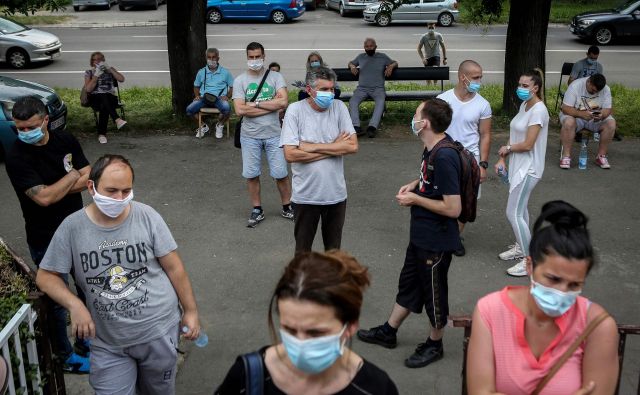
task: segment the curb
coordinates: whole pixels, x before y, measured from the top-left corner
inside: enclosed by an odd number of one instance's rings
[[[104,23],[87,22],[71,23],[50,24],[34,25],[30,25],[38,28],[106,28],[129,27],[137,27],[160,26],[166,26],[168,22],[164,21],[151,21],[147,22],[126,22]]]

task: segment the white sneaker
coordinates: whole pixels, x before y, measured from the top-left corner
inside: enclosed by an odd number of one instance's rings
[[[223,136],[224,128],[224,124],[218,123],[216,125],[215,132],[215,136],[217,139],[221,139]]]
[[[128,123],[126,121],[119,118],[115,121],[118,131]]]
[[[106,144],[107,142],[107,137],[104,135],[99,135],[98,138],[99,143],[102,144]]]
[[[526,265],[526,258],[523,258],[515,265],[508,269],[507,270],[507,274],[511,276],[518,277],[523,277],[529,275],[527,274]]]
[[[523,258],[524,256],[523,252],[520,247],[516,242],[514,245],[510,245],[508,250],[503,252],[499,254],[499,258],[502,260],[509,260]]]
[[[196,130],[196,135],[194,135],[198,138],[202,138],[208,131],[209,133],[209,128],[207,124],[205,124]]]

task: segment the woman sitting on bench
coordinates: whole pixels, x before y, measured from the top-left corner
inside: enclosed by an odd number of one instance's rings
[[[320,67],[329,67],[323,60],[320,54],[316,51],[312,51],[308,56],[306,64],[306,73],[308,73],[313,70]],[[309,97],[309,95],[306,91],[304,86],[297,86],[301,88],[298,94],[298,101],[303,100]],[[334,99],[339,99],[341,91],[336,82],[334,89]],[[305,78],[306,81],[306,74]]]
[[[526,257],[530,286],[508,286],[479,300],[473,315],[472,333],[469,345],[467,365],[468,394],[569,394],[578,395],[613,394],[618,376],[618,339],[616,323],[601,306],[579,295],[584,288],[587,275],[594,264],[594,254],[589,235],[586,215],[564,201],[553,201],[545,204],[534,226],[534,233],[530,245],[530,255]]]
[[[91,69],[85,71],[84,80],[84,87],[88,95],[90,104],[94,111],[98,112],[98,123],[97,127],[98,139],[101,144],[107,143],[106,133],[108,124],[109,115],[113,120],[119,130],[127,123],[118,114],[116,110],[118,105],[118,98],[115,91],[115,80],[119,82],[124,82],[125,77],[113,67],[106,64],[104,54],[100,52],[91,53],[90,62]]]

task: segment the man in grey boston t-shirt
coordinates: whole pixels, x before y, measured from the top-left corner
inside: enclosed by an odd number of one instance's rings
[[[334,99],[336,75],[330,68],[319,67],[306,74],[306,91],[309,97],[290,105],[285,115],[280,144],[284,149],[285,158],[292,163],[292,178],[295,219],[294,235],[296,242],[295,252],[310,251],[317,231],[318,222],[322,219],[322,233],[325,250],[341,248],[341,238],[345,215],[347,194],[343,163],[343,155],[355,153],[358,149],[358,142],[345,103]]]
[[[392,60],[385,54],[376,52],[377,47],[376,42],[373,38],[366,38],[364,44],[365,53],[360,54],[353,60],[347,64],[353,75],[359,76],[359,80],[358,85],[349,102],[349,110],[353,125],[358,135],[364,134],[360,126],[359,106],[361,102],[370,97],[375,101],[374,111],[368,125],[366,132],[368,137],[372,138],[376,136],[377,131],[384,109],[386,95],[384,86],[385,78],[391,75],[393,71],[398,65],[397,61]]]
[[[183,264],[176,251],[177,246],[167,226],[159,214],[149,206],[133,201],[133,170],[126,159],[118,155],[105,155],[98,160],[91,170],[87,187],[95,202],[68,216],[58,228],[40,265],[36,280],[38,287],[50,297],[70,311],[73,332],[81,338],[92,338],[91,353],[90,383],[97,394],[134,394],[136,389],[142,393],[175,393],[176,349],[180,327],[186,339],[198,338],[200,329],[197,308],[191,285]],[[86,294],[86,306],[68,289],[60,276],[73,270],[75,281]]]
[[[265,151],[270,170],[270,174],[276,181],[283,207],[281,214],[284,218],[293,219],[293,213],[290,206],[291,187],[288,176],[287,166],[282,150],[279,146],[281,128],[278,112],[288,106],[288,95],[285,81],[281,74],[275,71],[270,71],[255,101],[251,101],[257,90],[263,77],[268,70],[264,66],[265,55],[263,46],[256,42],[251,42],[246,48],[248,70],[235,79],[233,87],[233,94],[234,106],[236,114],[243,117],[240,139],[241,143],[243,167],[242,176],[247,179],[247,184],[252,207],[247,226],[253,228],[265,218],[261,205],[260,186],[262,151]]]

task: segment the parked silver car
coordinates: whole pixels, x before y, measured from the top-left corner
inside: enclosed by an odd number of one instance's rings
[[[361,12],[368,6],[377,2],[377,0],[325,0],[325,7],[329,10],[333,9],[338,10],[341,16],[344,16],[350,13]]]
[[[457,0],[404,0],[404,3],[390,13],[386,12],[384,7],[380,8],[382,3],[378,3],[367,6],[363,13],[365,22],[376,23],[380,26],[386,26],[393,22],[425,23],[430,20],[437,21],[440,26],[449,26],[458,20],[459,13]]]
[[[97,7],[101,7],[106,10],[109,10],[113,4],[117,4],[119,0],[73,0],[72,2],[74,11],[80,11],[81,6]]]
[[[30,28],[19,23],[4,18],[0,18],[0,61],[6,61],[11,67],[19,69],[26,67],[29,63],[54,59],[60,55],[62,45],[57,36],[40,30]]]

